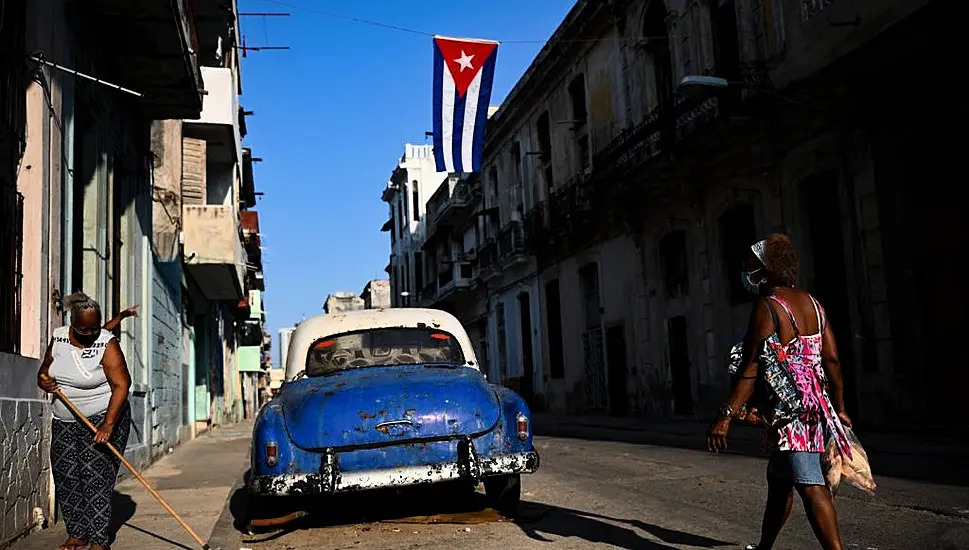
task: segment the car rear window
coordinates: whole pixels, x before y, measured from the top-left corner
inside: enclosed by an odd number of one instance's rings
[[[462,365],[465,360],[459,344],[452,334],[442,331],[429,329],[394,327],[351,332],[324,338],[315,342],[309,351],[305,370],[307,377],[319,376],[350,369],[392,365],[437,364]]]

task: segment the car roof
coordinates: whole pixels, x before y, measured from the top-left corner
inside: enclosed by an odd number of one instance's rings
[[[380,308],[374,309],[357,310],[317,316],[303,321],[296,328],[291,337],[287,354],[286,379],[290,379],[305,369],[307,353],[312,345],[320,339],[339,334],[372,328],[417,327],[427,326],[449,333],[455,337],[461,347],[469,366],[480,370],[469,338],[463,326],[454,316],[441,310],[417,308]]]

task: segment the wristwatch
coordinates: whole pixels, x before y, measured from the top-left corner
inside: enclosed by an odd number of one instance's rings
[[[735,415],[735,411],[727,404],[723,404],[718,411],[718,412],[721,417],[731,418]]]

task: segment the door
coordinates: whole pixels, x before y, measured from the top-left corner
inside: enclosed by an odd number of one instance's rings
[[[627,376],[628,372],[624,324],[608,327],[606,335],[606,354],[608,365],[609,415],[620,417],[626,416],[628,411],[627,400]]]
[[[668,320],[669,363],[672,380],[673,406],[675,415],[692,415],[694,410],[688,340],[687,333],[687,324],[685,316],[676,316]]]
[[[518,304],[520,315],[520,321],[522,357],[523,378],[521,382],[521,394],[531,408],[534,404],[534,359],[533,348],[531,311],[529,294],[526,292],[518,295]]]
[[[847,271],[836,175],[829,172],[808,179],[802,185],[807,212],[813,264],[813,282],[809,290],[823,306],[834,331],[844,380],[848,382],[845,386],[844,397],[848,411],[856,411],[854,340],[851,322]]]

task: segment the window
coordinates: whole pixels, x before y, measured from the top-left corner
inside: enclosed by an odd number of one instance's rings
[[[730,303],[734,305],[752,301],[755,297],[745,289],[741,280],[741,273],[751,252],[750,247],[757,240],[753,205],[748,203],[735,206],[720,216],[719,225],[722,238],[721,243],[724,266],[730,289],[729,296]]]
[[[19,353],[20,345],[20,307],[22,255],[23,205],[23,197],[14,186],[0,180],[0,220],[4,220],[0,227],[0,352]]]
[[[247,321],[239,325],[239,336],[238,343],[240,347],[252,347],[261,346],[263,342],[263,332],[260,323],[257,321]]]
[[[397,205],[397,214],[396,218],[397,224],[398,237],[401,238],[403,237],[404,226],[406,222],[406,218],[404,217],[403,202],[402,198],[398,198]]]
[[[599,292],[598,267],[596,263],[590,263],[581,269],[579,273],[584,301],[585,324],[587,328],[594,328],[601,324]]]
[[[381,328],[354,332],[329,337],[316,341],[308,352],[306,363],[306,375],[311,377],[328,375],[352,369],[401,365],[458,366],[464,364],[465,360],[460,346],[452,334],[439,330],[416,328]]]
[[[498,202],[499,193],[498,188],[498,175],[496,167],[491,167],[489,171],[489,189],[491,197],[491,206],[492,208],[500,206]]]
[[[413,220],[416,222],[420,221],[420,209],[419,194],[418,181],[414,180],[412,183],[412,198]]]
[[[582,170],[583,169],[588,168],[590,164],[590,152],[588,135],[583,135],[577,139],[577,145],[578,155]]]
[[[550,116],[548,111],[545,111],[539,118],[537,122],[537,128],[539,148],[543,170],[544,179],[544,183],[546,187],[546,196],[553,185],[552,158],[550,123]]]
[[[571,102],[573,122],[575,126],[581,126],[586,124],[587,120],[587,114],[586,95],[584,81],[584,75],[580,74],[570,83],[568,90]]]
[[[507,344],[505,328],[505,308],[503,302],[498,302],[495,309],[497,338],[498,370],[499,381],[504,382],[507,376]]]
[[[675,231],[663,237],[659,244],[664,279],[667,298],[674,298],[685,296],[689,291],[687,254],[686,247],[686,235],[684,231]]]
[[[415,279],[415,292],[421,292],[424,287],[424,267],[423,252],[418,251],[414,253]]]
[[[561,302],[559,280],[548,281],[545,285],[546,311],[546,319],[548,334],[549,358],[550,375],[552,379],[563,379],[565,374],[564,355],[564,342],[562,325]]]

